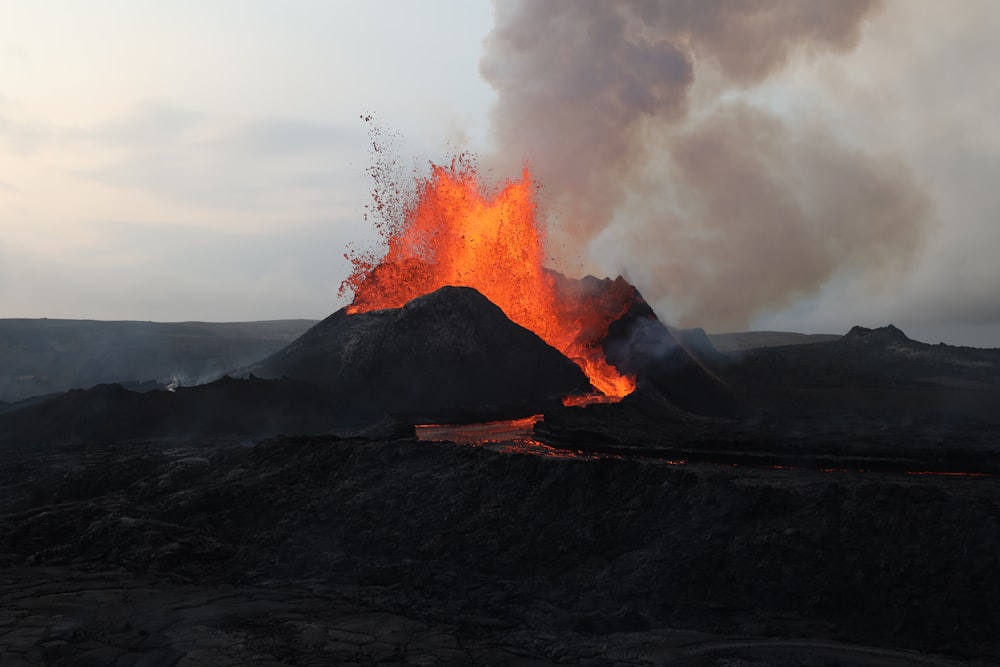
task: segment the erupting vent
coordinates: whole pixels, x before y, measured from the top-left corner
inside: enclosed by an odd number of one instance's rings
[[[519,181],[508,182],[494,194],[483,188],[475,163],[461,156],[446,166],[432,165],[431,177],[418,181],[414,201],[385,202],[376,191],[376,206],[386,223],[378,228],[389,248],[382,259],[361,252],[348,255],[355,268],[341,286],[341,292],[353,291],[354,299],[347,312],[352,314],[387,308],[398,308],[413,299],[445,286],[473,287],[504,311],[509,319],[528,329],[576,363],[605,400],[617,400],[634,391],[636,381],[607,362],[601,345],[610,324],[623,315],[630,302],[620,295],[589,292],[576,281],[570,281],[543,267],[545,236],[538,219],[532,179],[527,168]],[[388,195],[403,197],[395,188]]]

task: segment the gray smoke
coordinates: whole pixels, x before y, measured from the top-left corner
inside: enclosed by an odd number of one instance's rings
[[[490,119],[499,150],[492,163],[509,174],[526,158],[543,188],[544,204],[559,220],[552,232],[555,249],[577,254],[587,250],[637,283],[649,300],[671,305],[670,316],[680,324],[722,329],[744,326],[756,312],[788,305],[798,296],[812,292],[845,266],[861,275],[882,276],[907,265],[920,247],[930,206],[904,165],[886,156],[874,155],[842,143],[815,123],[790,123],[773,112],[733,97],[781,71],[793,59],[852,49],[866,20],[879,6],[875,0],[808,2],[773,0],[576,1],[508,0],[496,3],[496,24],[486,41],[480,72],[499,94]]]

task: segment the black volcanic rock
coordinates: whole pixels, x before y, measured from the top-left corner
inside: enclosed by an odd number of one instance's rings
[[[829,386],[849,383],[877,386],[937,383],[948,378],[967,386],[1000,387],[1000,349],[982,349],[943,345],[932,345],[910,339],[899,328],[890,325],[874,329],[855,326],[845,336],[833,341],[755,350],[747,354],[729,369],[731,373],[764,379],[769,377],[806,386]]]
[[[726,378],[753,412],[790,415],[830,415],[837,419],[864,416],[894,423],[985,424],[984,428],[995,428],[996,416],[1000,414],[1000,349],[982,349],[928,344],[910,339],[899,329],[890,325],[874,329],[855,327],[838,340],[749,350],[736,357],[722,370]]]
[[[115,384],[103,384],[88,390],[76,389],[41,400],[24,401],[23,407],[0,413],[0,445],[29,446],[37,444],[72,444],[201,436],[258,436],[285,433],[331,433],[339,430],[342,413],[323,391],[308,383],[289,379],[267,380],[256,378],[241,380],[225,377],[212,383],[169,391],[134,392]],[[397,437],[406,434],[396,428],[391,431]]]
[[[707,416],[734,416],[739,413],[738,403],[724,382],[677,340],[636,290],[634,299],[625,314],[610,325],[604,348],[608,360],[620,370],[636,376],[639,390],[655,390],[676,405],[688,411]]]
[[[395,413],[417,421],[467,420],[532,414],[557,404],[565,395],[587,393],[591,387],[582,370],[532,332],[510,321],[502,311],[474,289],[459,287],[445,287],[413,300],[401,308],[349,315],[342,309],[318,324],[293,343],[248,370],[258,376],[274,378],[285,376],[307,381],[329,390],[338,402],[352,407],[357,423],[367,423]]]
[[[684,349],[688,351],[694,358],[707,365],[713,366],[723,362],[725,357],[716,349],[704,328],[673,329],[668,327],[671,333]]]
[[[621,372],[635,376],[639,392],[655,392],[684,410],[708,416],[733,416],[739,412],[739,406],[730,390],[699,357],[710,356],[714,349],[702,332],[703,341],[697,341],[694,332],[683,344],[660,320],[636,288],[622,277],[599,279],[590,275],[580,279],[572,279],[554,271],[550,271],[561,294],[568,300],[579,303],[580,321],[588,320],[587,312],[601,312],[611,323],[606,330],[583,331],[584,345],[601,349],[607,360]],[[695,352],[688,349],[688,343],[697,343]]]
[[[755,349],[836,341],[843,337],[835,334],[809,334],[781,331],[745,331],[736,332],[708,334],[709,341],[721,356],[733,358]]]
[[[828,654],[835,640],[958,654],[976,665],[998,664],[1000,504],[996,480],[940,478],[685,465],[626,457],[592,460],[548,458],[445,443],[370,442],[298,437],[270,439],[251,448],[221,443],[165,448],[146,443],[6,452],[0,476],[0,658],[0,664],[258,664],[281,665],[375,664],[618,665],[748,665],[906,667],[967,664],[913,653],[910,659],[879,650],[865,656]],[[389,610],[446,627],[448,634],[383,616]],[[792,650],[761,657],[753,646],[778,646],[780,636],[792,640]],[[469,649],[486,642],[513,650],[487,654]],[[420,641],[434,641],[433,657],[414,652]],[[706,636],[680,630],[725,633],[713,647]],[[309,639],[309,654],[293,647],[302,635]],[[26,660],[44,650],[58,660]],[[345,641],[366,643],[344,656]]]
[[[904,332],[893,325],[889,323],[887,326],[871,329],[856,325],[843,337],[845,341],[853,341],[858,342],[862,341],[868,344],[872,344],[883,345],[893,343],[912,343],[913,341],[906,336]]]

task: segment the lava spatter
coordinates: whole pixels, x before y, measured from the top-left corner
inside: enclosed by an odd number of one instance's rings
[[[484,185],[474,159],[464,154],[443,165],[432,164],[429,177],[417,178],[415,192],[400,187],[395,174],[387,177],[376,169],[375,213],[382,218],[375,224],[388,249],[381,259],[360,252],[347,255],[355,268],[341,286],[341,293],[352,292],[355,298],[346,311],[350,314],[400,307],[417,297],[445,286],[473,287],[504,311],[508,318],[531,331],[576,363],[586,374],[602,400],[617,400],[634,391],[636,381],[607,362],[600,344],[612,322],[623,314],[627,304],[623,300],[618,310],[598,307],[594,297],[561,289],[555,273],[545,268],[545,232],[539,218],[532,175],[526,166],[519,180],[508,181],[492,192]]]

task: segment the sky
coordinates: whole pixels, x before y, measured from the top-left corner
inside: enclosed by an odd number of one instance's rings
[[[233,321],[324,317],[344,305],[336,290],[350,270],[344,255],[350,244],[365,247],[376,237],[363,216],[372,186],[365,171],[371,159],[366,113],[397,135],[400,156],[421,164],[464,149],[545,164],[530,143],[510,141],[510,87],[497,72],[506,54],[493,36],[496,14],[490,2],[465,0],[336,2],[293,0],[79,2],[0,0],[0,317]],[[560,260],[560,269],[629,277],[666,321],[718,331],[747,328],[842,333],[855,324],[879,326],[892,322],[918,340],[1000,348],[1000,111],[1000,41],[1000,2],[967,0],[958,5],[927,0],[892,0],[865,14],[851,40],[827,49],[804,45],[760,76],[720,85],[727,61],[705,50],[697,55],[683,123],[672,118],[667,142],[648,124],[649,144],[662,146],[673,167],[646,155],[641,179],[632,181],[599,230],[580,231]],[[734,232],[730,244],[674,243],[661,227],[636,226],[629,217],[670,205],[648,191],[682,187],[707,148],[713,114],[735,102],[753,112],[740,118],[774,118],[795,130],[787,140],[798,156],[835,142],[835,167],[860,154],[920,193],[921,218],[886,242],[873,235],[868,255],[846,253],[826,269],[739,309],[754,274],[736,280],[721,270],[712,290],[701,289],[709,272],[751,256],[777,263],[765,248],[783,247],[791,228],[770,229],[757,242]],[[688,228],[712,231],[708,196],[678,200]],[[827,206],[853,211],[852,189],[831,189]],[[821,215],[817,233],[834,240],[849,232]],[[577,233],[554,205],[553,236]],[[843,181],[863,193],[865,173],[841,169]],[[579,61],[597,71],[604,54],[595,45]],[[849,231],[863,240],[864,218]],[[814,158],[796,161],[817,173]],[[751,192],[741,206],[753,208]]]

